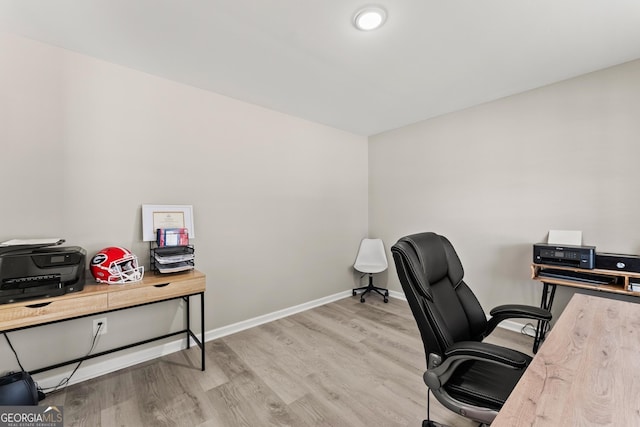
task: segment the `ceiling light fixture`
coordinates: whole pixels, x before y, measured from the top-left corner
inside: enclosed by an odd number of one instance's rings
[[[357,11],[353,19],[353,23],[356,28],[363,31],[370,31],[378,28],[383,25],[387,17],[387,13],[382,7],[376,6],[367,6]]]

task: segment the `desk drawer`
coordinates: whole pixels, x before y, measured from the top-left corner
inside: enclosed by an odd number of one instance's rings
[[[4,308],[0,307],[0,330],[8,330],[27,326],[31,326],[58,320],[71,318],[103,311],[107,309],[108,299],[106,294],[81,297],[71,298],[63,298],[52,301],[40,301],[36,300],[26,301],[21,304],[11,304],[10,307]]]
[[[141,304],[176,297],[192,294],[205,291],[206,286],[204,276],[190,279],[174,281],[168,280],[166,282],[153,285],[124,289],[118,292],[110,292],[108,301],[109,309],[113,309],[123,307]]]

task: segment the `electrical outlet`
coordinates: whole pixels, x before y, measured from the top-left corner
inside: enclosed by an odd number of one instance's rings
[[[98,335],[102,335],[106,334],[108,330],[107,327],[107,318],[100,318],[98,319],[94,319],[93,322],[93,336],[95,336],[98,331],[99,324],[101,323],[101,326]]]

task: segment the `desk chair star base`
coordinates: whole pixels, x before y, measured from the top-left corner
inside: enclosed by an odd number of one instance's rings
[[[364,303],[366,293],[375,292],[382,296],[384,303],[388,303],[388,297],[389,293],[387,289],[379,287],[373,286],[373,274],[385,271],[388,267],[383,241],[380,239],[362,239],[357,257],[354,265],[354,269],[362,273],[364,273],[361,278],[368,274],[369,278],[368,286],[356,288],[352,289],[352,295],[356,296],[358,291],[363,291],[360,297],[360,302]]]
[[[551,313],[538,307],[522,305],[504,305],[492,309],[488,320],[475,295],[463,280],[464,272],[460,261],[451,243],[443,236],[428,232],[402,237],[391,249],[400,281],[421,335],[425,351],[427,366],[423,379],[428,388],[428,396],[432,393],[443,406],[458,414],[483,424],[491,423],[531,361],[531,357],[518,351],[481,341],[502,321],[511,318],[521,318],[547,321],[551,320]],[[423,426],[438,425],[429,419],[429,412]]]
[[[366,294],[371,292],[375,292],[382,296],[384,303],[388,303],[388,297],[389,293],[387,289],[379,287],[373,286],[373,274],[369,273],[369,282],[368,286],[361,287],[352,289],[352,295],[356,296],[358,291],[364,291],[360,296],[360,302],[363,303],[365,302],[365,298],[364,298]],[[360,276],[364,278],[364,275]]]

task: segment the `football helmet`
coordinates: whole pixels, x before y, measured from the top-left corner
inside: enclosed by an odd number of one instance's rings
[[[96,281],[100,283],[117,284],[133,282],[141,280],[144,274],[144,267],[138,265],[138,257],[126,248],[118,247],[108,247],[103,249],[93,256],[90,265],[90,270]]]

